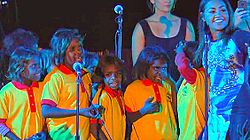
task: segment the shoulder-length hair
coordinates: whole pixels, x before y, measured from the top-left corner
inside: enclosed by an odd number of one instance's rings
[[[155,60],[161,59],[165,61],[169,66],[169,58],[167,54],[163,49],[158,46],[148,46],[143,49],[139,55],[137,60],[133,68],[133,77],[136,79],[142,79],[147,78],[147,74],[151,65],[152,65]]]
[[[60,28],[54,33],[50,42],[50,47],[52,48],[54,55],[54,63],[55,65],[59,65],[64,63],[64,59],[66,51],[69,46],[71,42],[71,41],[75,39],[79,41],[81,47],[83,47],[83,42],[84,38],[80,33],[78,29]]]
[[[22,79],[21,74],[24,70],[26,65],[28,64],[30,60],[36,56],[40,57],[39,52],[35,50],[29,49],[31,48],[26,48],[22,46],[18,46],[15,50],[11,55],[10,57],[8,70],[7,74],[7,78],[10,80],[22,82]]]
[[[211,32],[209,28],[204,19],[204,17],[205,7],[208,2],[212,0],[201,0],[199,7],[198,20],[198,26],[199,40],[199,45],[197,50],[195,54],[195,61],[196,65],[201,65],[202,61],[203,53],[205,45],[205,38],[206,34],[211,40]],[[223,31],[223,35],[222,36],[224,44],[227,44],[228,40],[229,37],[234,30],[233,19],[233,17],[234,13],[230,3],[228,0],[217,0],[224,2],[226,6],[226,8],[229,14],[229,22],[228,24]]]

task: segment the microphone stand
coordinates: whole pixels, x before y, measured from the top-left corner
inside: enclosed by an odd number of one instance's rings
[[[115,52],[119,59],[120,58],[121,60],[122,56],[122,22],[123,24],[122,11],[115,19],[116,23],[118,24],[118,28],[115,35]]]
[[[84,84],[81,79],[81,76],[80,78],[80,83],[78,84],[81,84],[84,89],[85,93],[86,92],[88,100],[89,100],[90,106],[94,106],[92,102],[90,98],[90,95],[87,90]],[[102,126],[103,124],[104,128],[108,135],[110,139],[111,140],[113,140],[110,134],[110,133],[107,128],[103,120],[102,122]],[[95,109],[95,107],[94,107],[94,111],[98,112],[98,109]],[[79,140],[78,138],[77,140]],[[78,88],[79,90],[79,87]]]
[[[208,136],[209,138],[208,133],[208,93],[209,95],[208,88],[208,76],[209,78],[208,71],[208,52],[209,42],[210,44],[209,39],[209,37],[206,33],[205,36],[205,55],[204,53],[205,61],[205,121],[206,119],[204,134],[205,132],[205,140],[208,140]]]
[[[82,82],[81,75],[79,74],[77,74],[77,78],[76,83],[77,83],[76,94],[76,102],[77,100],[76,105],[76,133],[75,140],[80,140],[79,131],[79,112],[80,108],[79,103],[80,94],[79,91],[80,85]]]

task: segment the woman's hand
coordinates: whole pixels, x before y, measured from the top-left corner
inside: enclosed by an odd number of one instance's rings
[[[242,21],[247,19],[248,17],[249,19],[249,15],[248,11],[243,8],[237,8],[234,13],[234,27],[238,27],[238,26]]]

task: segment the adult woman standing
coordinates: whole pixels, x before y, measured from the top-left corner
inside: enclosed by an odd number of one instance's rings
[[[198,20],[199,26],[199,47],[196,53],[196,64],[202,63],[206,70],[207,74],[210,79],[209,98],[209,106],[207,128],[208,126],[208,138],[210,139],[225,140],[230,123],[230,119],[232,107],[234,101],[237,96],[244,81],[244,66],[247,50],[248,44],[250,40],[250,36],[249,32],[238,30],[234,31],[233,18],[233,11],[231,6],[228,0],[202,0],[200,3]]]
[[[133,32],[132,39],[132,56],[133,64],[135,64],[138,57],[143,48],[154,45],[160,46],[165,49],[168,54],[170,58],[170,67],[169,65],[170,76],[176,81],[178,80],[180,75],[174,62],[175,56],[175,52],[174,50],[178,42],[182,40],[192,41],[195,39],[195,35],[194,31],[193,26],[189,20],[176,16],[171,13],[175,6],[176,0],[147,0],[148,7],[149,7],[153,14],[147,18],[142,20],[136,24]]]

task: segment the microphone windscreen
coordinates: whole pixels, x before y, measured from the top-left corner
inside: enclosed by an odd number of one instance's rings
[[[79,62],[75,62],[73,65],[73,67],[74,71],[78,72],[79,71],[82,69],[82,64]]]
[[[123,12],[123,7],[120,5],[116,5],[114,8],[115,13],[120,14],[124,13]]]

